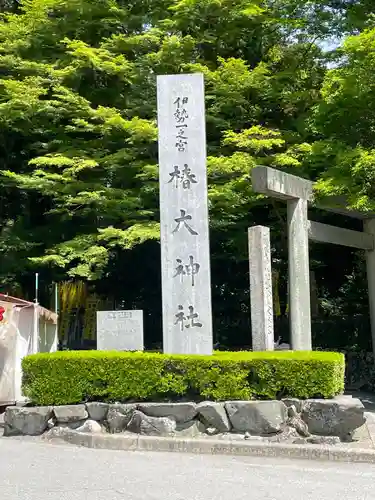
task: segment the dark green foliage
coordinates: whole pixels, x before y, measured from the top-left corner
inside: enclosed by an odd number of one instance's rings
[[[229,400],[274,399],[288,396],[301,398],[318,397],[328,398],[343,391],[345,362],[342,354],[330,352],[236,352],[219,352],[211,356],[189,356],[140,353],[90,351],[67,351],[50,354],[35,354],[23,359],[23,392],[36,405],[69,404],[92,400],[100,401],[159,400]]]
[[[319,196],[345,195],[350,205],[361,210],[375,210],[375,165],[374,18],[374,0],[189,0],[0,0],[0,291],[34,300],[34,272],[40,273],[40,302],[50,307],[51,283],[75,278],[90,281],[93,291],[129,308],[142,308],[145,312],[145,343],[151,347],[161,341],[159,215],[156,112],[156,74],[201,72],[205,74],[212,286],[215,339],[227,347],[238,348],[249,342],[247,227],[259,224],[271,227],[273,268],[280,274],[281,315],[277,323],[284,325],[287,319],[287,244],[285,202],[270,202],[252,193],[250,177],[253,165],[267,165],[319,181]],[[343,347],[368,348],[368,311],[363,262],[358,265],[354,250],[311,244],[311,269],[315,272],[320,315],[314,326],[314,346],[338,349]],[[318,221],[360,230],[335,215]],[[288,342],[289,328],[276,326],[277,332]],[[341,49],[328,54],[321,47],[332,48],[339,42]],[[345,321],[345,332],[335,320]]]

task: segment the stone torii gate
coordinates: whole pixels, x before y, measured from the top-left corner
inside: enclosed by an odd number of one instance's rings
[[[308,220],[308,203],[313,201],[313,182],[269,167],[257,167],[252,170],[253,191],[286,201],[287,205],[289,295],[291,344],[293,350],[312,350],[311,333],[310,282],[308,240],[346,246],[366,251],[368,289],[373,350],[375,351],[375,214],[358,212],[343,208],[319,207],[343,215],[363,220],[364,232],[355,231]],[[269,229],[259,226],[249,228],[249,249],[251,306],[253,345],[254,350],[273,350],[273,323],[271,269]]]

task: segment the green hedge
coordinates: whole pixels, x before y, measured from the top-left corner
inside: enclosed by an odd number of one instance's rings
[[[224,400],[277,399],[283,397],[295,397],[302,398],[321,397],[328,398],[343,391],[345,362],[342,354],[330,352],[216,352],[213,356],[167,355],[156,353],[143,353],[92,351],[65,351],[49,354],[37,354],[23,358],[23,392],[35,405],[70,404],[93,400],[99,401],[164,400],[176,401],[181,400]]]

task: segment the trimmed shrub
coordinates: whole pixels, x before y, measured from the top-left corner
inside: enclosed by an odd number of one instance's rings
[[[62,352],[37,354],[25,357],[22,362],[24,394],[36,405],[60,405],[91,401],[123,402],[128,401],[228,400],[279,399],[283,397],[311,398],[316,397],[329,398],[343,391],[345,362],[342,354],[330,352],[295,352],[291,351],[267,352],[217,352],[210,356],[182,355],[168,355],[157,353],[90,351],[64,351]]]

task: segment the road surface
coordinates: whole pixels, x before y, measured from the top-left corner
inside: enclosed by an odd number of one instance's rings
[[[375,499],[374,465],[360,464],[336,464],[325,462],[291,461],[286,459],[197,455],[96,450],[75,447],[65,444],[52,444],[8,438],[0,438],[0,490],[1,500],[178,500],[357,500],[371,500]]]

